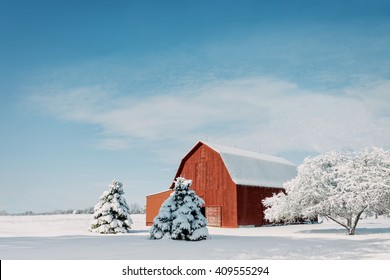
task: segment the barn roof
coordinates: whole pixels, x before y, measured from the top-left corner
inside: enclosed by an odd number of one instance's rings
[[[272,156],[254,152],[210,143],[200,142],[208,146],[215,151],[220,154],[232,179],[237,185],[250,186],[275,187],[282,187],[282,184],[296,176],[297,172],[296,166],[284,158]]]

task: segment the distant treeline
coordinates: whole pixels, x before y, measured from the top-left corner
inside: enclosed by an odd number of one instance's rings
[[[94,210],[93,207],[88,207],[90,208],[82,209],[75,209],[61,210],[59,209],[47,212],[41,212],[27,211],[19,213],[7,213],[9,212],[3,210],[1,211],[0,212],[0,216],[22,216],[41,215],[48,215],[67,214],[93,214]]]
[[[69,214],[93,214],[94,212],[94,207],[87,207],[89,208],[81,209],[77,209],[59,210],[55,210],[47,212],[41,212],[27,211],[20,213],[8,213],[8,212],[4,210],[0,210],[0,216],[21,216],[42,215],[48,215]],[[139,204],[135,203],[133,203],[129,205],[131,210],[130,213],[133,214],[144,214],[146,211],[145,207],[142,208]]]

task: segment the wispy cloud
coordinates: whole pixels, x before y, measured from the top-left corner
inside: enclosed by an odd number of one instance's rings
[[[331,92],[313,92],[301,88],[297,85],[280,80],[261,77],[209,83],[193,89],[184,87],[164,95],[129,97],[113,94],[97,87],[87,87],[58,91],[51,91],[35,95],[30,101],[59,119],[96,125],[101,127],[102,133],[97,148],[118,149],[127,148],[133,141],[156,141],[167,140],[179,143],[190,143],[202,138],[230,145],[237,144],[242,147],[256,149],[261,146],[262,151],[270,153],[279,153],[284,151],[299,150],[322,152],[332,149],[357,148],[372,145],[376,145],[389,148],[390,130],[390,116],[388,112],[390,105],[390,81],[382,80],[364,87],[346,88]]]

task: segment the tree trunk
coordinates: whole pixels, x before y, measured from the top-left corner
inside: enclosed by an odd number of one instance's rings
[[[348,229],[349,235],[354,235],[356,230],[356,227],[361,216],[365,209],[365,208],[360,212],[359,212],[355,218],[355,219],[350,228]]]
[[[356,227],[361,215],[362,214],[364,210],[357,215],[355,220],[352,219],[354,218],[346,218],[346,223],[339,221],[335,218],[334,218],[329,215],[323,215],[325,216],[333,221],[347,229],[348,233],[348,235],[354,235]]]

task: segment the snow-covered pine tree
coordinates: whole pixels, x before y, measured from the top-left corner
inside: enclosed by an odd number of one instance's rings
[[[209,237],[207,227],[207,221],[201,212],[201,207],[205,202],[192,190],[189,189],[193,181],[178,177],[175,183],[174,196],[174,200],[177,206],[177,210],[172,213],[173,215],[171,238],[174,239],[179,239],[195,241],[206,239]]]
[[[130,214],[130,209],[126,202],[125,198],[123,196],[124,192],[122,183],[117,181],[118,180],[113,180],[111,185],[109,185],[109,191],[104,191],[100,198],[99,197],[100,201],[95,205],[94,209],[93,220],[91,224],[90,231],[104,234],[111,233],[127,233],[131,227],[132,221]]]
[[[201,212],[201,207],[204,202],[200,197],[196,195],[195,191],[189,189],[193,181],[180,177],[178,177],[175,182],[174,192],[170,196],[163,204],[158,214],[150,231],[152,239],[159,239],[163,237],[166,237],[178,240],[184,240],[197,241],[207,239],[209,235],[207,228],[207,221]]]
[[[154,218],[153,224],[151,228],[150,229],[150,238],[153,239],[169,238],[171,237],[172,219],[172,212],[176,210],[176,204],[173,198],[173,192],[164,202],[160,208],[158,215]]]

